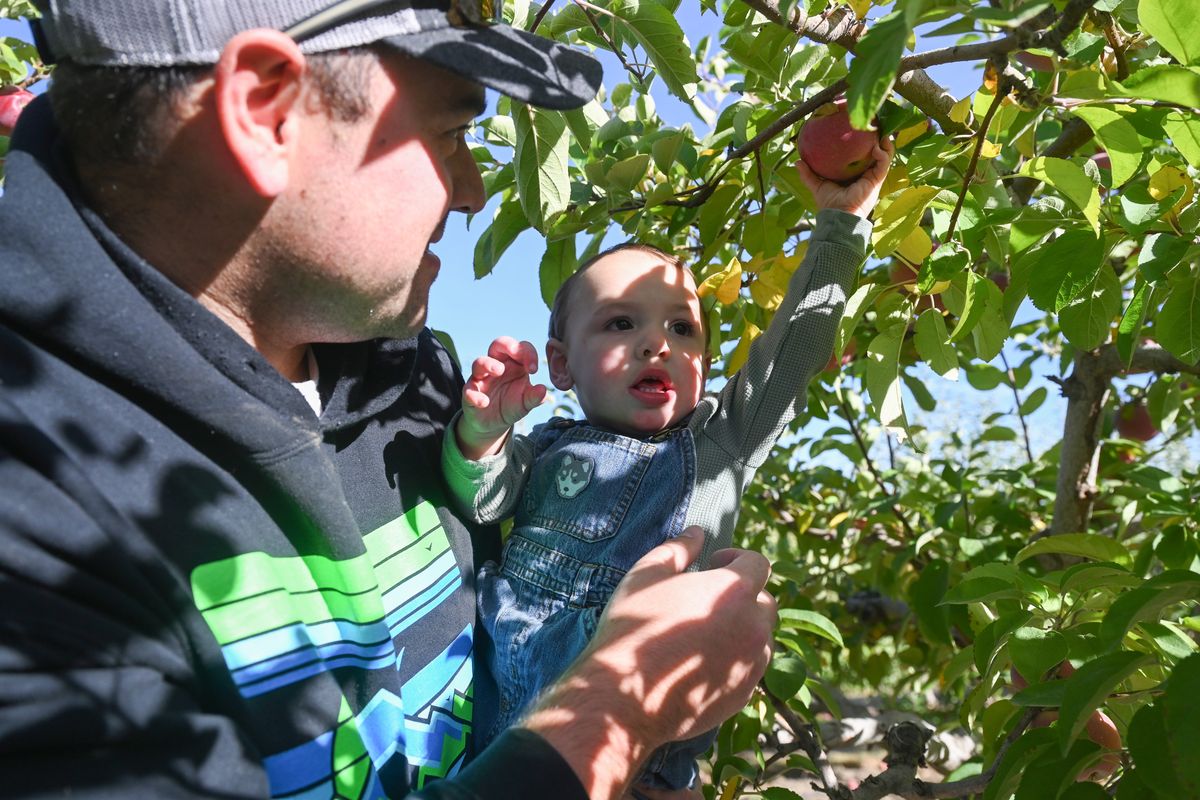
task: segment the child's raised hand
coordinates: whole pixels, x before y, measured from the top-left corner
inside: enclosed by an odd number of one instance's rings
[[[873,150],[874,163],[853,183],[845,186],[821,177],[812,171],[803,160],[797,160],[796,166],[802,180],[813,194],[818,210],[829,208],[839,209],[866,218],[875,207],[895,149],[890,138],[885,138]]]
[[[463,452],[468,458],[478,458],[496,451],[514,424],[543,402],[547,393],[545,385],[532,384],[530,377],[538,368],[537,351],[527,340],[519,342],[510,337],[499,337],[489,347],[488,354],[475,360],[463,392],[462,417],[457,427],[458,441]]]

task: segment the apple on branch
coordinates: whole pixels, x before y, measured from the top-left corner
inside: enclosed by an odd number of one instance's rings
[[[0,135],[10,136],[22,111],[35,98],[33,94],[17,86],[8,86],[0,90]]]
[[[801,159],[818,175],[828,180],[846,184],[851,183],[868,169],[873,162],[872,153],[879,140],[876,130],[861,131],[853,128],[850,122],[845,97],[819,107],[803,125],[798,136],[797,145]]]
[[[1123,404],[1117,412],[1116,429],[1122,438],[1144,442],[1149,440],[1160,432],[1153,422],[1145,405],[1141,403],[1130,402]]]

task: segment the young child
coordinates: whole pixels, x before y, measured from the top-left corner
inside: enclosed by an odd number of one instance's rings
[[[574,389],[585,421],[556,419],[523,436],[511,434],[511,426],[544,400],[547,388],[530,383],[538,364],[534,345],[502,336],[475,362],[463,393],[463,409],[444,441],[443,466],[455,503],[477,522],[493,522],[516,516],[499,565],[489,561],[479,573],[479,614],[492,642],[488,658],[500,690],[500,712],[493,730],[482,731],[484,743],[517,721],[540,692],[563,672],[585,646],[609,597],[626,571],[649,550],[694,524],[709,532],[704,557],[731,542],[743,490],[805,400],[807,382],[827,363],[846,298],[867,249],[871,227],[865,218],[876,203],[893,148],[885,142],[865,176],[846,187],[818,178],[802,162],[796,165],[820,207],[806,257],[792,276],[787,294],[766,331],[753,344],[746,364],[717,395],[702,396],[709,360],[704,318],[691,269],[672,256],[642,244],[621,245],[591,259],[563,284],[555,298],[546,353],[552,383],[560,390]],[[712,743],[708,735],[659,748],[646,764],[633,796],[694,798],[695,759]]]

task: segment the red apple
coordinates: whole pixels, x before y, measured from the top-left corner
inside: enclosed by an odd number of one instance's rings
[[[1050,72],[1054,71],[1054,62],[1049,56],[1036,54],[1026,51],[1020,51],[1015,54],[1015,59],[1024,66],[1035,71]]]
[[[16,86],[8,86],[0,90],[0,135],[10,136],[24,107],[35,98],[33,94]]]
[[[850,339],[840,358],[835,354],[831,356],[824,368],[823,371],[830,371],[849,364],[853,361],[856,355],[857,345],[855,339]]]
[[[873,162],[871,153],[878,142],[877,131],[858,131],[851,126],[844,97],[819,107],[802,127],[798,137],[797,145],[801,159],[817,174],[826,179],[841,183],[849,183],[865,172]]]
[[[1122,438],[1140,441],[1147,441],[1159,433],[1143,403],[1126,403],[1117,411],[1116,428]]]
[[[1097,167],[1111,170],[1111,160],[1107,152],[1103,151],[1099,151],[1091,156],[1091,160],[1095,163]]]
[[[1123,746],[1122,739],[1112,719],[1104,712],[1098,709],[1088,717],[1085,729],[1086,734],[1089,739],[1109,751],[1120,751]],[[1076,781],[1102,781],[1110,777],[1121,764],[1120,752],[1110,752],[1105,754],[1096,762],[1084,770],[1076,777]],[[1039,713],[1030,724],[1030,728],[1041,728],[1046,727],[1058,720],[1059,712],[1054,710],[1046,710]],[[1019,691],[1029,685],[1014,667],[1009,673],[1014,688]],[[1076,671],[1069,662],[1063,661],[1055,671],[1056,675],[1066,679]]]
[[[1010,283],[1010,277],[1008,273],[998,271],[994,271],[988,276],[992,281],[1002,292],[1006,291]]]

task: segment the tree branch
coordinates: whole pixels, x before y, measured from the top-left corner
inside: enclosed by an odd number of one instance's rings
[[[1005,371],[1007,382],[1013,393],[1016,404],[1016,412],[1022,428],[1025,448],[1029,464],[1033,464],[1034,458],[1032,451],[1028,427],[1022,407],[1022,399],[1016,384],[1015,374],[1008,362],[1006,355],[1001,351],[1000,355]]]

